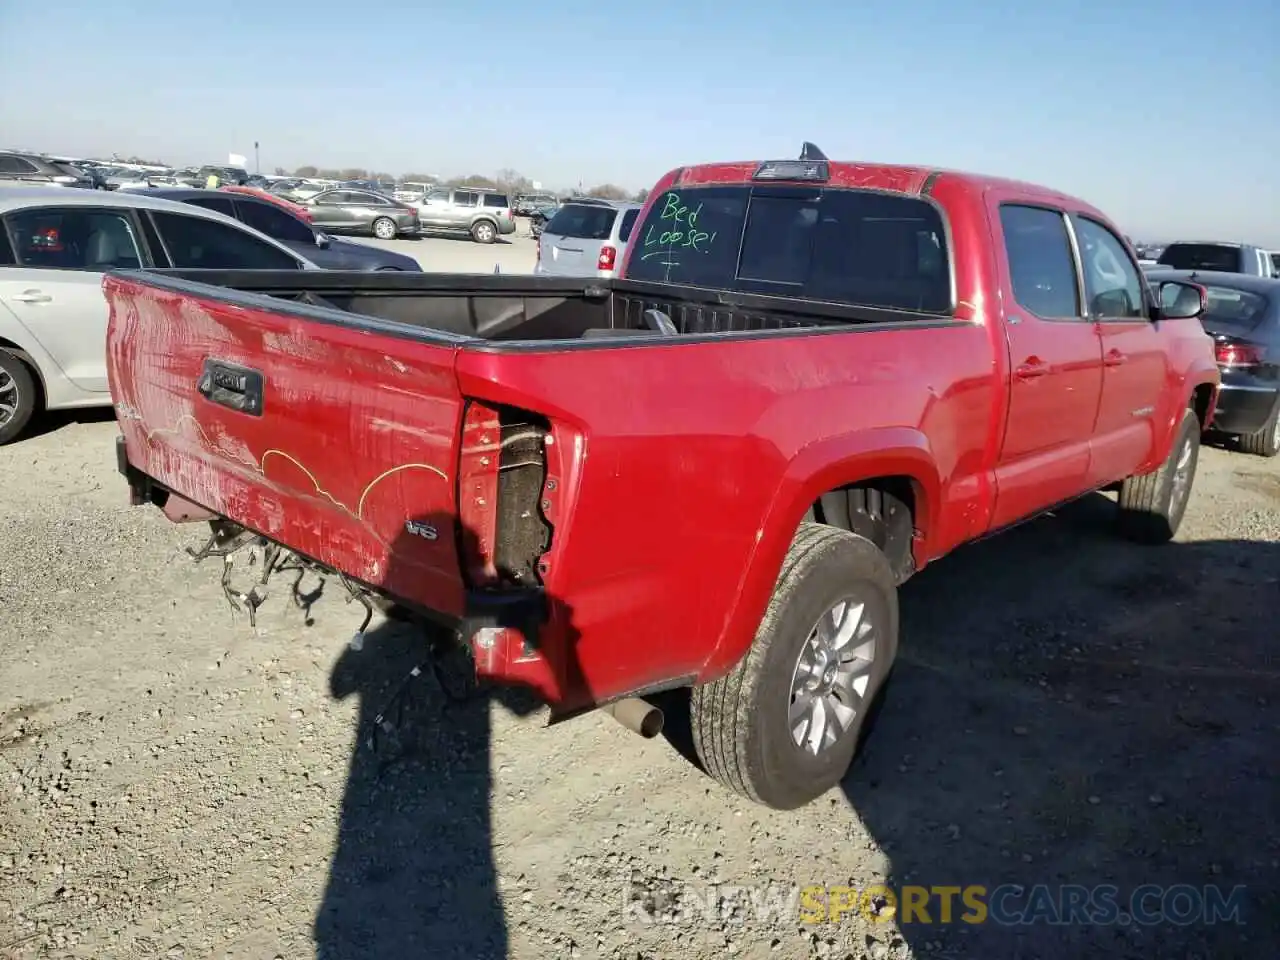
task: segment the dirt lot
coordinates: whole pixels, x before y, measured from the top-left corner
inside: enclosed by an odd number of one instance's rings
[[[645,742],[598,715],[546,729],[542,713],[518,702],[448,705],[425,680],[396,737],[365,745],[387,693],[413,663],[417,640],[403,631],[375,625],[359,651],[347,645],[361,617],[328,589],[306,618],[277,587],[253,631],[220,594],[217,560],[196,567],[182,553],[201,531],[169,525],[155,509],[128,508],[113,457],[114,424],[103,418],[59,421],[45,433],[0,451],[0,957],[184,958],[707,957],[1275,957],[1280,935],[1277,763],[1280,740],[1275,644],[1280,582],[1280,463],[1207,449],[1180,543],[1150,550],[1111,538],[1108,503],[1099,496],[942,561],[904,587],[904,657],[877,730],[840,792],[789,815],[762,810],[719,789],[684,759],[678,721],[671,738]],[[881,883],[930,885],[1139,884],[1246,885],[1242,925],[1013,926],[890,922],[850,913],[837,923],[805,924],[784,898],[792,886]],[[673,911],[716,884],[753,888],[754,894],[718,888],[730,909]]]

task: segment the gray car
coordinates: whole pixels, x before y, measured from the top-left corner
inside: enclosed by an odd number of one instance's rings
[[[40,156],[10,152],[0,152],[0,186],[38,186],[42,187],[59,186],[93,189],[97,185],[91,175],[69,163],[61,163]]]
[[[563,204],[541,231],[535,273],[543,275],[613,277],[621,266],[635,222],[642,205],[637,203],[579,198]]]
[[[442,187],[428,192],[417,209],[424,230],[467,233],[478,243],[492,243],[501,235],[514,234],[516,223],[508,195],[496,189],[479,187]]]
[[[334,232],[353,232],[369,234],[379,239],[388,240],[401,236],[417,236],[421,229],[418,213],[413,207],[381,193],[349,189],[334,189],[324,191],[307,200],[295,200],[311,213],[315,226]]]

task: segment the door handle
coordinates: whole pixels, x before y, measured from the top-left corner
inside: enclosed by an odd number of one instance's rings
[[[1047,375],[1051,370],[1050,366],[1041,361],[1036,358],[1030,358],[1016,369],[1015,372],[1017,379],[1025,381],[1035,379]]]
[[[1127,358],[1125,354],[1116,349],[1112,349],[1106,355],[1104,361],[1107,367],[1118,366],[1126,362]]]
[[[29,303],[45,303],[53,301],[53,297],[38,290],[26,290],[21,293],[13,295],[11,299],[18,302]]]

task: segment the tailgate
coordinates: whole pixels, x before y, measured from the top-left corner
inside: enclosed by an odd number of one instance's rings
[[[367,584],[450,615],[463,613],[463,589],[455,537],[457,441],[463,404],[453,370],[459,340],[446,335],[400,335],[377,324],[345,323],[326,312],[294,304],[266,307],[259,298],[192,284],[185,289],[110,275],[103,283],[110,310],[107,342],[109,381],[130,464],[174,493]]]

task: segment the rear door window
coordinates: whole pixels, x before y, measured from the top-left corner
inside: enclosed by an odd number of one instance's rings
[[[622,222],[619,229],[619,240],[622,244],[628,242],[638,216],[639,208],[632,208],[624,212]]]
[[[942,217],[934,206],[919,198],[839,188],[729,186],[667,191],[654,200],[633,244],[627,276],[631,279],[685,284],[881,308],[947,314],[952,311],[949,254]]]
[[[138,269],[143,263],[134,233],[133,223],[128,213],[80,208],[45,208],[23,210],[9,214],[6,221],[14,241],[16,260],[20,266],[35,268],[100,271],[114,268]]]
[[[507,208],[509,204],[508,196],[501,194],[485,194],[483,198],[483,206],[490,208]]]
[[[615,208],[600,205],[566,204],[553,216],[544,229],[549,234],[577,239],[604,240],[609,238],[617,213]]]
[[[1042,319],[1078,319],[1082,316],[1075,263],[1063,212],[1046,208],[1004,203],[999,210],[1006,255],[1015,299],[1018,305]]]
[[[192,205],[215,211],[231,217],[235,216],[234,205],[230,197],[219,196],[217,197],[195,197],[187,201]]]
[[[153,211],[153,217],[174,266],[178,268],[301,270],[301,263],[294,257],[237,227],[201,217]]]
[[[268,202],[244,199],[238,199],[235,203],[240,213],[239,219],[247,225],[275,239],[286,242],[315,243],[313,231],[298,219]]]
[[[453,204],[457,206],[472,207],[476,206],[478,198],[476,193],[469,191],[455,191],[453,195]]]

